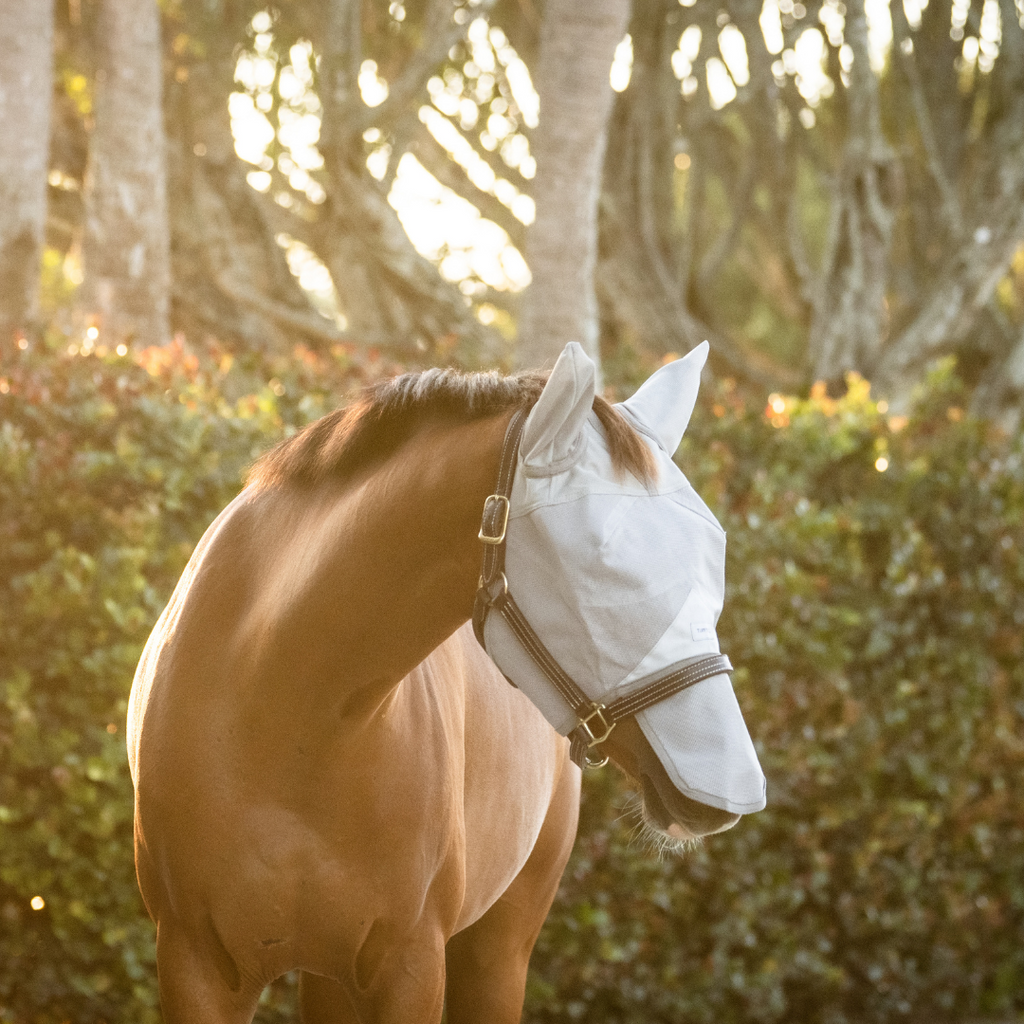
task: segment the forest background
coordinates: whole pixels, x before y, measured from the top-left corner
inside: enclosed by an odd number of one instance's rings
[[[238,489],[248,463],[272,442],[344,400],[354,387],[403,368],[537,366],[577,339],[601,362],[607,394],[623,398],[656,366],[709,337],[712,372],[679,461],[729,531],[728,595],[720,632],[769,782],[769,809],[679,860],[660,860],[630,841],[626,787],[613,773],[587,776],[580,841],[533,961],[526,1020],[884,1022],[1008,1016],[1024,1011],[1024,728],[1024,448],[1024,7],[1012,0],[811,0],[545,0],[362,0],[58,0],[5,0],[0,25],[0,793],[0,1022],[157,1021],[152,932],[136,892],[131,859],[131,789],[122,739],[126,697],[140,648],[201,531]],[[267,989],[262,1020],[292,1019],[293,978]]]

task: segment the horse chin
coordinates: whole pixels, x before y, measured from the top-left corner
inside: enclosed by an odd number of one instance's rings
[[[739,815],[706,805],[685,795],[672,785],[662,768],[659,773],[663,778],[652,777],[647,771],[641,775],[641,787],[643,798],[643,818],[649,829],[668,840],[659,845],[682,849],[705,836],[722,832],[734,826],[739,821]]]

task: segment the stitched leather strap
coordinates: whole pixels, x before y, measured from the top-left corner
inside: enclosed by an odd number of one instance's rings
[[[719,674],[734,671],[728,656],[716,654],[671,670],[653,682],[614,701],[601,710],[601,716],[609,731],[618,722],[660,702],[704,680]],[[575,762],[582,765],[586,759],[586,751],[593,745],[592,732],[578,725],[569,735],[571,743],[571,756]]]
[[[566,673],[535,632],[505,587],[491,603],[490,607],[499,612],[520,643],[578,717],[590,709],[591,701],[570,676]]]
[[[473,627],[478,642],[486,649],[483,631],[487,613],[496,595],[495,587],[500,583],[507,592],[504,575],[505,557],[505,530],[507,526],[509,505],[523,427],[527,416],[527,409],[518,409],[510,421],[504,438],[495,490],[485,501],[480,532],[480,538],[484,547],[483,562],[473,610]],[[500,540],[495,543],[490,540],[500,536]]]
[[[711,655],[698,661],[672,668],[648,684],[605,705],[592,701],[563,669],[532,628],[507,589],[503,587],[502,592],[497,595],[490,606],[500,613],[520,643],[581,721],[593,712],[597,712],[605,737],[617,723],[708,678],[734,669],[728,657],[720,654]],[[594,730],[579,724],[569,735],[572,759],[582,766],[585,762],[587,750],[601,742]]]

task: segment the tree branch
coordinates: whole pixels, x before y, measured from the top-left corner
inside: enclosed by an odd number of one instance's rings
[[[897,402],[905,402],[913,384],[928,361],[959,346],[966,338],[1024,240],[1024,175],[1018,159],[1016,187],[993,200],[989,209],[991,228],[986,223],[976,230],[972,239],[958,249],[912,324],[887,349],[875,375],[880,387]]]
[[[939,191],[941,198],[941,208],[946,228],[952,239],[959,239],[963,231],[962,213],[957,195],[945,171],[936,140],[931,112],[924,92],[913,49],[904,49],[904,42],[909,42],[913,47],[913,41],[902,4],[898,4],[893,8],[894,50],[900,54],[900,64],[907,82],[918,131],[925,154],[927,168]]]
[[[286,329],[299,334],[323,347],[349,340],[358,340],[361,344],[368,341],[364,338],[353,339],[347,332],[341,331],[324,317],[299,310],[274,301],[234,281],[228,273],[214,274],[214,283],[222,293],[236,302],[251,309]],[[184,298],[176,293],[176,299]]]
[[[719,235],[703,260],[697,276],[697,286],[700,293],[707,293],[725,262],[733,252],[738,241],[752,204],[756,182],[756,163],[752,154],[748,154],[740,176],[731,191],[731,218],[728,228]]]
[[[498,199],[476,187],[468,178],[465,172],[447,153],[424,125],[420,130],[408,149],[437,180],[478,208],[483,215],[503,228],[517,247],[521,249],[525,242],[526,227]]]
[[[450,49],[465,37],[467,27],[455,23],[452,16],[456,6],[449,0],[430,0],[424,19],[423,43],[408,62],[398,77],[389,86],[387,98],[375,108],[364,108],[359,126],[360,134],[373,125],[385,130],[406,112],[417,97],[423,94],[427,81],[447,59]],[[473,10],[476,17],[485,17],[496,0],[481,0]]]

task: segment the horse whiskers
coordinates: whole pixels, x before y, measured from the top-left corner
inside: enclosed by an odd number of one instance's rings
[[[700,838],[676,838],[651,825],[645,815],[643,799],[640,794],[633,792],[628,795],[619,808],[620,812],[615,821],[633,821],[626,838],[631,847],[638,846],[646,853],[652,854],[661,860],[670,855],[682,855],[691,850],[698,848],[703,842]]]
[[[679,839],[668,835],[659,830],[649,827],[645,835],[648,845],[648,850],[662,860],[669,855],[675,855],[680,856],[701,846],[703,840],[699,837],[695,837]]]
[[[642,818],[643,808],[643,801],[641,796],[637,792],[631,791],[626,795],[624,800],[619,804],[617,808],[621,813],[613,820],[617,823],[625,819]]]
[[[635,792],[629,792],[618,808],[621,812],[615,819],[616,823],[624,821],[631,822],[627,836],[628,844],[632,847],[641,841],[646,847],[646,831],[649,827],[644,820],[642,796]]]

